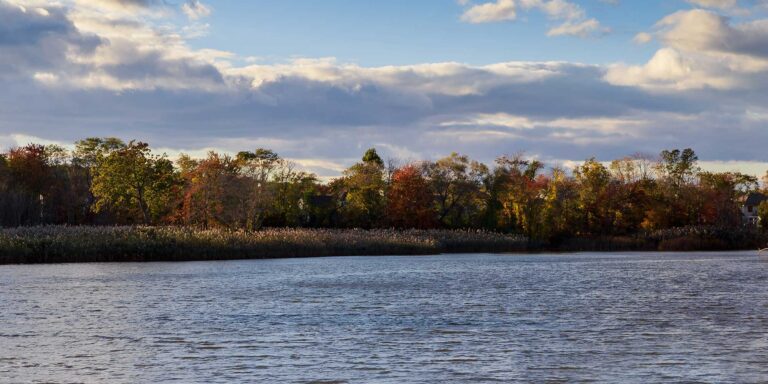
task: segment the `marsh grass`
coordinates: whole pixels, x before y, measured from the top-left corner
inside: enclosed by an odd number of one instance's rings
[[[768,234],[755,228],[726,228],[711,226],[688,226],[640,233],[629,236],[579,237],[565,240],[553,248],[560,251],[668,251],[673,252],[700,251],[751,250],[765,247],[768,242]]]
[[[480,231],[424,230],[399,231],[395,230],[319,229],[266,229],[255,232],[199,229],[178,227],[150,227],[39,226],[0,229],[0,264],[19,263],[110,262],[145,261],[180,261],[362,255],[412,255],[454,252],[502,252],[525,251],[526,238]]]
[[[525,237],[473,230],[421,230],[297,229],[281,228],[252,231],[204,230],[186,227],[104,226],[39,226],[0,229],[0,264],[90,262],[182,261],[368,255],[420,255],[446,253],[517,252],[558,251],[564,252],[585,251],[688,251],[754,249],[765,247],[768,241],[765,233],[748,229],[739,230],[710,227],[687,227],[644,233],[632,236],[592,237],[569,238],[559,244],[529,243]]]

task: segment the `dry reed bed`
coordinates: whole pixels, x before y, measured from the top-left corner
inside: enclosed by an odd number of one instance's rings
[[[365,255],[403,255],[432,254],[450,252],[502,252],[525,251],[527,242],[523,237],[498,234],[480,231],[418,230],[401,231],[380,229],[375,230],[339,229],[266,229],[254,232],[218,230],[206,230],[176,227],[94,227],[41,226],[0,229],[0,264],[25,263],[160,261],[221,260],[226,259],[298,257]]]

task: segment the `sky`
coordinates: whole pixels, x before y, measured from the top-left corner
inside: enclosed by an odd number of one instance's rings
[[[34,142],[68,145],[83,137],[112,136],[149,142],[158,152],[204,156],[209,149],[230,153],[266,146],[322,177],[337,176],[369,147],[401,162],[439,158],[456,151],[488,163],[501,154],[525,153],[552,166],[570,166],[593,156],[602,162],[636,153],[657,154],[664,149],[692,147],[706,169],[764,175],[768,165],[768,0],[323,0],[0,0],[0,149]]]

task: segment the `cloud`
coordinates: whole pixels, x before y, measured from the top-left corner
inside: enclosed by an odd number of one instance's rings
[[[191,20],[197,20],[209,16],[211,13],[211,9],[207,6],[198,0],[187,0],[182,6],[182,10],[187,17]]]
[[[649,33],[643,32],[636,34],[634,38],[633,37],[633,42],[637,44],[646,44],[652,41],[654,36]]]
[[[136,8],[149,7],[163,3],[159,0],[91,0],[92,2],[105,4],[118,7],[131,8]]]
[[[562,0],[497,0],[470,6],[462,15],[461,20],[474,24],[517,20],[518,14],[518,9],[529,11],[535,9],[540,11],[552,20],[559,20],[563,22],[551,28],[548,32],[547,36],[563,36],[567,35],[581,37],[586,37],[598,32],[608,32],[608,28],[603,28],[595,18],[587,19],[586,14],[582,8],[573,2]],[[459,1],[460,5],[469,5],[469,1]]]
[[[55,7],[25,7],[4,2],[0,2],[0,59],[0,77],[20,74],[33,74],[39,71],[46,71],[60,67],[62,63],[66,63],[67,56],[74,54],[85,56],[93,54],[94,50],[103,43],[97,36],[81,33],[67,17],[63,8]]]
[[[675,48],[687,51],[700,51],[740,55],[747,57],[759,56],[768,59],[768,19],[762,19],[733,25],[724,17],[712,12],[703,10],[690,10],[677,12],[662,19],[656,26],[661,29],[660,34],[665,43]]]
[[[689,3],[697,6],[709,8],[730,9],[736,8],[738,4],[738,0],[685,0]]]
[[[758,20],[740,23],[700,13],[672,15],[659,23],[652,34],[663,47],[644,65],[591,65],[562,62],[506,62],[483,65],[447,62],[371,67],[329,58],[299,58],[282,62],[243,60],[231,52],[190,47],[181,27],[170,27],[146,14],[111,12],[80,5],[27,5],[23,8],[0,1],[0,146],[27,140],[68,143],[86,136],[115,136],[148,140],[155,148],[172,154],[184,151],[202,155],[208,149],[233,152],[267,146],[323,176],[334,176],[370,146],[379,146],[384,156],[435,158],[457,150],[487,162],[495,155],[523,150],[544,160],[583,159],[597,154],[605,161],[638,151],[656,153],[665,148],[693,146],[704,160],[748,162],[763,159],[768,133],[765,129],[767,97],[761,45],[762,25]],[[577,8],[552,6],[545,11],[559,22],[578,22],[565,15],[578,15]],[[514,2],[523,11],[540,2]]]
[[[566,22],[549,30],[547,34],[549,36],[560,36],[567,35],[583,37],[589,36],[600,29],[600,23],[594,19],[590,19],[584,21],[572,23],[573,22]]]
[[[211,50],[191,50],[181,35],[175,31],[155,27],[131,15],[114,14],[105,16],[102,8],[81,7],[69,8],[57,6],[26,8],[0,2],[0,46],[4,46],[0,61],[0,66],[27,73],[37,80],[51,86],[78,88],[109,89],[115,91],[162,88],[167,89],[223,89],[225,79],[219,67],[226,67],[227,54],[216,54]],[[151,4],[148,2],[131,2],[137,6]]]
[[[680,90],[710,88],[725,90],[730,89],[745,89],[765,86],[768,73],[768,19],[761,19],[740,23],[734,23],[722,16],[710,11],[698,10],[680,11],[665,17],[656,24],[655,35],[664,46],[646,64],[637,66],[614,65],[605,78],[613,84],[629,85],[660,89],[676,89]]]
[[[139,14],[150,15],[161,17],[167,13],[167,3],[163,0],[65,0],[65,4],[74,3],[78,10],[89,10],[96,11],[104,15],[109,17],[117,15],[135,15]],[[28,1],[37,1],[35,0],[25,0]]]
[[[495,2],[491,2],[473,6],[466,10],[461,17],[462,21],[473,23],[484,23],[504,21],[514,20],[517,18],[516,5],[515,0],[498,0]],[[459,3],[463,5],[467,3]]]

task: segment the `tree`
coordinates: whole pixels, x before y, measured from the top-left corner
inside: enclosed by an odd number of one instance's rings
[[[419,168],[410,164],[396,170],[393,174],[392,181],[387,194],[387,216],[389,224],[397,228],[418,228],[422,229],[435,227],[435,214],[433,207],[432,191],[428,182],[423,176]]]
[[[613,178],[619,182],[625,184],[634,184],[649,180],[652,178],[652,161],[650,155],[636,154],[612,161],[610,167],[610,171]]]
[[[384,163],[380,156],[377,153],[375,148],[370,148],[365,152],[363,157],[362,158],[363,163],[370,164],[374,164],[380,167],[384,167]]]
[[[93,209],[97,212],[105,210],[116,210],[122,212],[128,217],[135,217],[134,211],[138,211],[141,223],[150,224],[167,212],[174,191],[178,181],[172,163],[164,156],[153,156],[149,147],[146,143],[132,141],[123,147],[113,150],[108,153],[97,158],[97,163],[93,171],[93,182],[91,190],[96,200]]]
[[[658,177],[653,185],[651,192],[651,200],[642,226],[647,229],[657,229],[701,224],[700,220],[703,200],[695,183],[700,169],[697,164],[698,158],[693,150],[689,148],[684,150],[668,150],[662,151],[659,157],[659,161],[655,166]]]
[[[639,154],[635,154],[613,161],[610,166],[611,182],[607,191],[606,202],[612,204],[610,215],[613,217],[612,234],[623,234],[635,232],[640,229],[649,208],[649,193],[655,188],[655,181],[652,176],[653,165],[650,156]]]
[[[274,207],[276,196],[275,185],[271,182],[279,168],[284,167],[285,163],[276,152],[267,149],[259,148],[252,152],[239,152],[233,164],[237,166],[240,177],[238,181],[240,189],[240,194],[233,197],[238,200],[240,209],[244,214],[241,226],[249,230],[259,229]]]
[[[692,149],[687,148],[682,151],[678,149],[662,151],[660,155],[660,161],[658,169],[662,177],[668,180],[677,188],[687,183],[693,182],[696,175],[700,169],[697,164],[698,157]]]
[[[7,166],[10,182],[10,189],[7,196],[8,200],[9,225],[39,224],[45,221],[45,214],[46,200],[50,195],[53,182],[53,173],[49,161],[45,145],[29,144],[25,146],[12,149],[7,154]]]
[[[758,214],[759,222],[760,226],[764,229],[768,228],[768,201],[763,201],[758,207]]]
[[[758,182],[756,177],[735,172],[714,173],[710,172],[701,172],[699,176],[699,187],[696,195],[700,200],[699,223],[729,227],[735,227],[741,224],[741,216],[738,202],[739,198],[744,197],[748,194],[758,189]]]
[[[238,179],[239,168],[231,158],[211,151],[205,160],[193,161],[186,155],[182,155],[177,162],[181,170],[181,174],[186,184],[184,190],[181,220],[188,225],[198,225],[204,228],[221,227],[235,227],[240,222],[245,222],[243,215],[249,215],[241,210],[240,196],[246,192]]]
[[[508,230],[525,234],[531,240],[540,239],[542,231],[542,216],[549,179],[538,173],[543,169],[543,164],[536,160],[528,160],[523,158],[522,153],[511,156],[502,156],[496,159],[497,166],[494,172],[496,195],[502,208],[503,218],[502,225]]]
[[[556,243],[565,238],[571,237],[576,233],[579,213],[578,204],[578,186],[573,179],[567,176],[564,170],[557,168],[553,168],[547,186],[545,199],[542,214],[542,224],[539,238]]]
[[[486,166],[476,161],[471,160],[468,156],[452,153],[451,155],[433,162],[423,163],[422,167],[427,179],[434,194],[434,202],[438,221],[442,226],[450,228],[458,228],[476,226],[480,220],[486,199],[484,188],[484,181],[488,174],[488,170]]]
[[[317,177],[313,174],[297,170],[295,164],[289,161],[282,161],[280,167],[278,167],[273,178],[273,186],[275,193],[275,198],[273,202],[272,214],[269,219],[270,225],[279,226],[299,226],[305,218],[304,212],[301,203],[304,197],[314,192],[317,188]]]
[[[384,178],[384,164],[373,149],[369,149],[363,157],[363,161],[354,165],[343,172],[343,181],[341,185],[344,190],[344,203],[342,211],[345,217],[345,221],[348,226],[370,228],[380,224],[383,218],[385,206],[386,184]]]
[[[590,158],[581,165],[574,169],[574,176],[579,186],[579,200],[580,208],[583,214],[583,230],[588,233],[599,234],[605,234],[613,221],[610,215],[610,205],[606,198],[611,178],[610,174],[605,166],[595,160],[595,158]]]

